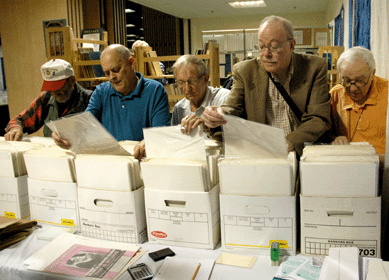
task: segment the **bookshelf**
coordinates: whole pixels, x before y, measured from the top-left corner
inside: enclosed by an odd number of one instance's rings
[[[135,54],[135,63],[136,71],[142,73],[145,78],[154,79],[160,79],[165,78],[170,79],[174,79],[174,75],[161,75],[154,72],[151,73],[147,70],[151,68],[153,63],[158,62],[172,61],[175,62],[182,55],[166,56],[158,56],[154,53],[153,55],[149,53],[153,51],[151,47],[139,47],[134,50]],[[217,42],[210,41],[205,54],[199,54],[195,56],[206,61],[204,62],[208,65],[210,73],[210,85],[213,87],[220,87],[220,79],[219,56],[219,46]],[[165,88],[168,94],[170,109],[171,112],[175,104],[175,103],[185,97],[179,91],[175,90],[177,87],[166,85]]]
[[[82,44],[86,43],[102,45],[102,49],[108,46],[108,34],[104,31],[102,40],[96,40],[76,38],[74,37],[72,28],[69,25],[64,27],[50,27],[45,29],[46,51],[46,55],[48,60],[57,58],[65,60],[72,64],[77,82],[103,82],[108,80],[104,77],[96,77],[93,67],[101,65],[100,60],[94,60],[88,59],[87,54],[90,54],[91,49],[82,48]]]

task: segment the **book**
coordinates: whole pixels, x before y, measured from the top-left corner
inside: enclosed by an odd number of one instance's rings
[[[96,77],[92,65],[84,65],[80,67],[81,69],[81,75],[85,78],[92,78]],[[87,61],[91,60],[91,59],[89,55],[90,52],[93,52],[93,48],[78,48],[78,56],[80,61]]]
[[[148,65],[149,71],[150,69],[150,74],[153,76],[162,76],[163,74],[162,70],[158,61],[154,61],[147,63]],[[155,51],[149,51],[145,53],[147,57],[157,57],[157,55]]]
[[[93,65],[93,69],[95,74],[95,77],[104,77],[105,75],[101,65]],[[98,52],[89,52],[90,60],[100,60],[101,53],[97,51]]]

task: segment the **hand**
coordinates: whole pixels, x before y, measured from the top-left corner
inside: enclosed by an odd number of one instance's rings
[[[345,145],[349,144],[349,142],[346,136],[340,136],[336,137],[332,143],[334,145]]]
[[[145,142],[145,140],[142,140],[141,142],[137,144],[134,148],[134,152],[133,156],[140,161],[144,157],[146,157]]]
[[[15,126],[17,127],[12,127],[4,136],[6,141],[21,141],[23,137],[23,129],[19,126]]]
[[[54,140],[55,144],[64,149],[70,149],[71,145],[69,141],[60,137],[59,135],[54,132],[53,131],[52,135],[51,135]]]
[[[181,132],[184,134],[188,135],[190,134],[192,129],[194,129],[199,125],[205,122],[203,121],[205,120],[195,115],[191,114],[189,115],[188,115],[184,118],[181,121]]]
[[[288,153],[294,150],[294,146],[290,141],[286,140],[287,146],[287,151]]]
[[[223,109],[221,107],[213,106],[210,106],[206,107],[203,113],[204,124],[208,127],[210,128],[214,128],[225,124],[228,122],[223,118],[224,113]]]

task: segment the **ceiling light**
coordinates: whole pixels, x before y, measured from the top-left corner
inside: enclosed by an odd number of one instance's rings
[[[125,13],[131,13],[135,12],[135,10],[129,9],[125,9]]]
[[[228,4],[235,8],[243,8],[260,7],[266,7],[266,2],[265,4],[264,0],[259,0],[261,1],[243,1],[231,2]]]

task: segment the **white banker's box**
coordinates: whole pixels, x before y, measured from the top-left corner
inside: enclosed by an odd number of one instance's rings
[[[330,247],[358,247],[361,256],[368,257],[380,257],[381,213],[381,197],[357,197],[353,198],[345,197],[310,197],[300,196],[301,206],[301,254],[328,255]]]
[[[285,255],[296,255],[296,196],[258,196],[238,195],[220,194],[221,229],[222,239],[222,248],[226,250],[245,251],[255,254],[270,255],[270,249],[272,242],[279,242],[280,254]]]
[[[78,187],[79,209],[80,213],[81,229],[82,235],[90,237],[115,241],[133,243],[144,243],[147,239],[147,234],[145,217],[144,198],[144,188],[142,187],[134,191],[119,191],[117,190],[111,191]]]
[[[79,228],[79,221],[78,204],[76,183],[59,182],[38,180],[28,178],[29,199],[31,214],[31,219],[44,223],[73,228]]]
[[[145,188],[145,198],[148,234],[149,242],[167,245],[183,246],[206,249],[213,249],[220,240],[220,221],[219,198],[219,186],[217,185],[208,192],[175,191]]]
[[[28,196],[27,175],[16,177],[4,177],[0,176],[0,215],[10,218],[22,218],[24,219],[30,217],[30,212]]]

